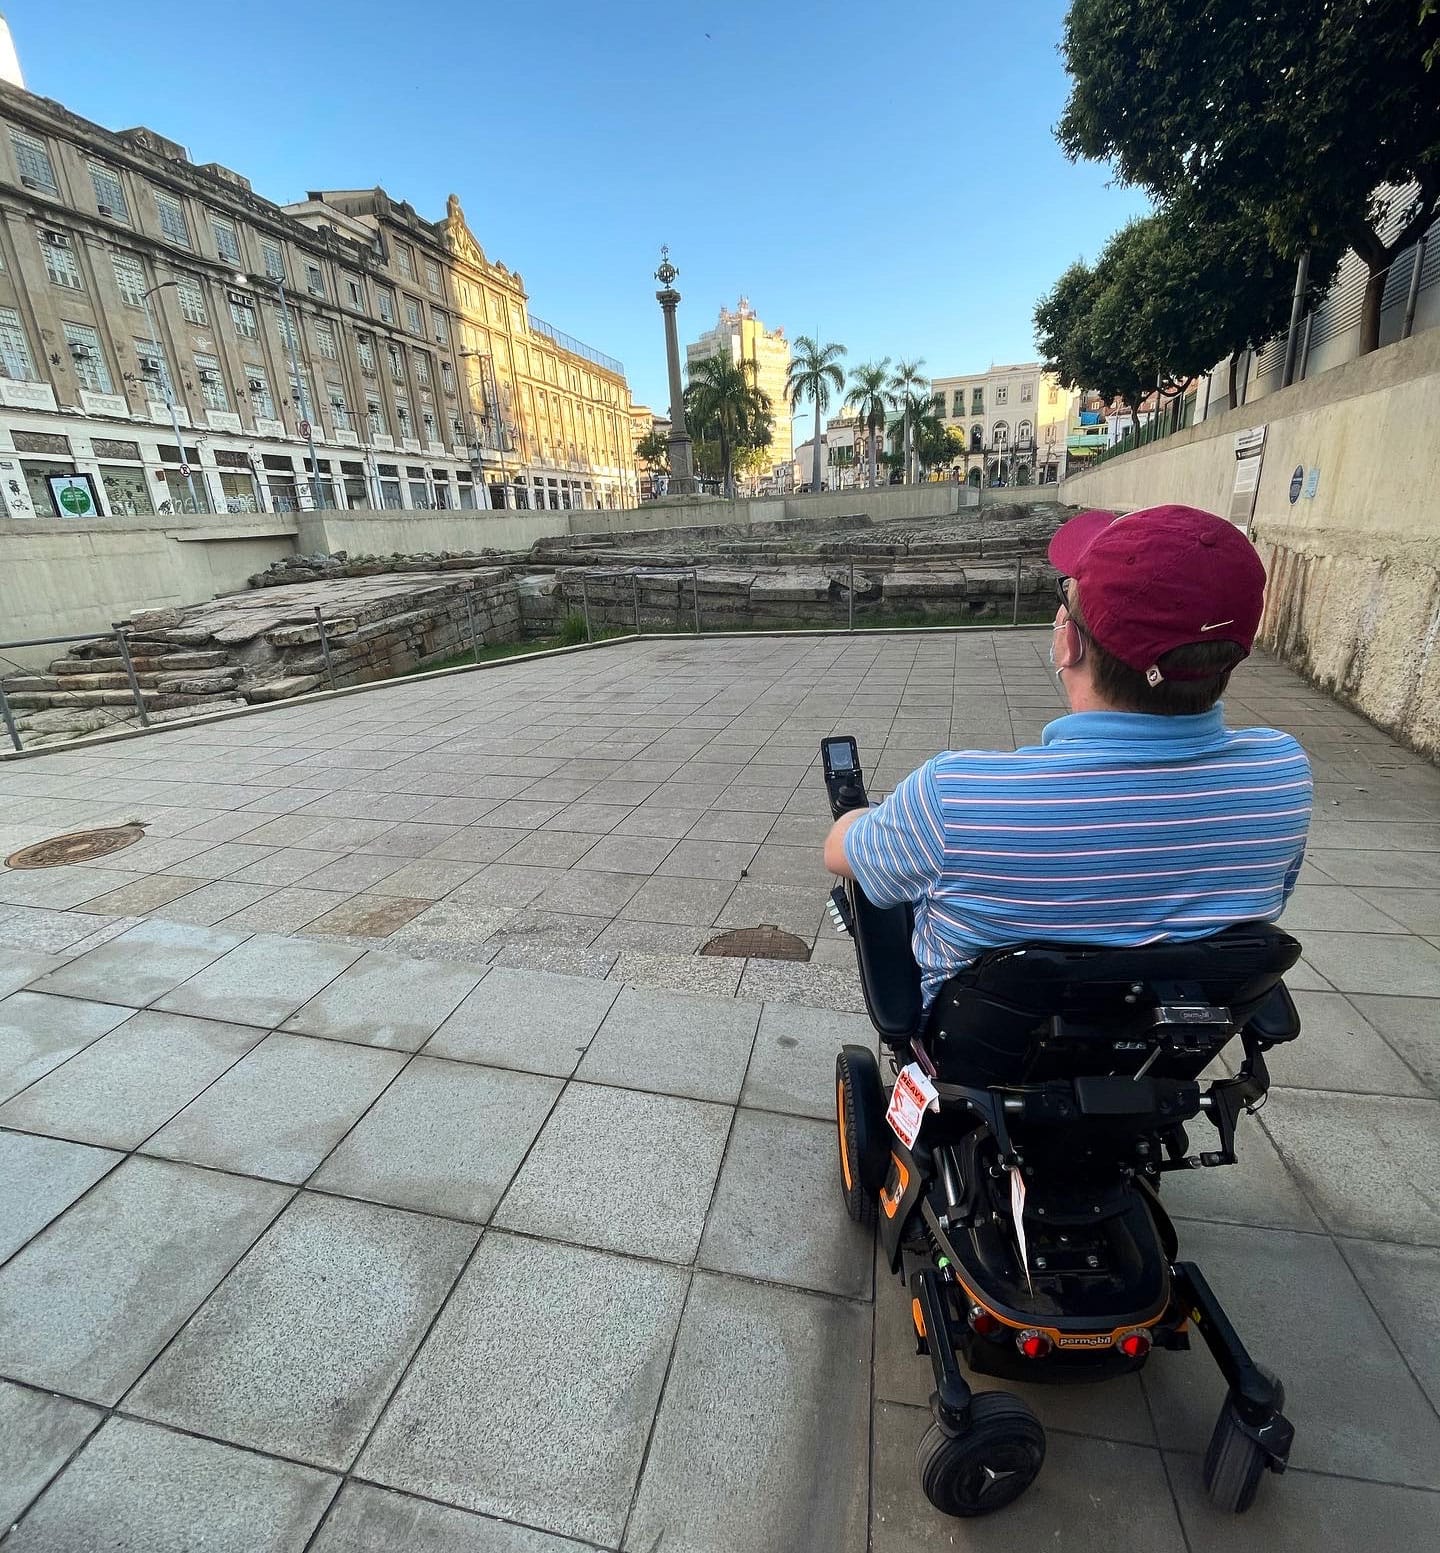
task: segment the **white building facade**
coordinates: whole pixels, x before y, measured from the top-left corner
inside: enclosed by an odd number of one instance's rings
[[[929,387],[937,416],[964,439],[964,453],[958,461],[965,478],[975,485],[1054,483],[1063,471],[1068,394],[1038,362],[992,365],[986,372],[933,378]]]

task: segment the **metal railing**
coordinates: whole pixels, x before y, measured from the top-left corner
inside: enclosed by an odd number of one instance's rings
[[[527,314],[528,324],[531,330],[548,338],[568,352],[578,356],[618,376],[624,377],[624,367],[622,362],[555,328],[534,314]]]
[[[0,642],[0,656],[13,649],[95,642],[111,636],[115,641],[141,727],[150,727],[150,719],[141,690],[131,654],[127,627],[115,624],[108,633],[89,632],[84,634]],[[15,751],[23,751],[24,746],[4,684],[0,678],[0,720]]]

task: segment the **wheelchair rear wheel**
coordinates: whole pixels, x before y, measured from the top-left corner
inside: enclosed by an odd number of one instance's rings
[[[949,1433],[937,1423],[930,1425],[916,1453],[922,1489],[929,1502],[944,1515],[974,1517],[991,1513],[1013,1502],[1031,1485],[1043,1465],[1046,1447],[1044,1431],[1029,1406],[1022,1399],[1004,1392],[977,1393],[970,1402],[968,1426],[956,1433]]]
[[[845,1045],[837,1056],[835,1074],[840,1183],[848,1216],[857,1223],[874,1225],[877,1215],[877,1195],[884,1178],[889,1155],[884,1136],[885,1100],[875,1055],[863,1046]]]

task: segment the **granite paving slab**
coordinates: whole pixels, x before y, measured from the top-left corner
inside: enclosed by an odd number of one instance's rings
[[[1429,1399],[1440,1411],[1440,1268],[1440,1250],[1357,1240],[1339,1241],[1340,1250]]]
[[[18,1132],[0,1131],[0,1262],[4,1261],[87,1191],[120,1161],[120,1153]]]
[[[77,957],[37,982],[34,990],[143,1007],[175,987],[241,944],[247,936],[244,932],[151,919],[135,925],[116,938]]]
[[[614,1547],[622,1534],[690,1276],[686,1270],[582,1248],[526,1239],[491,1230],[485,1236],[359,1459],[356,1471],[366,1479],[479,1512]]]
[[[66,958],[58,954],[50,954],[31,949],[8,948],[0,959],[0,1000],[11,993],[38,982],[42,977],[66,964]]]
[[[134,1156],[115,1170],[0,1269],[0,1374],[105,1404],[113,1404],[278,1213],[290,1194],[276,1185]]]
[[[545,1122],[562,1087],[559,1079],[421,1057],[414,1059],[323,1164],[310,1182],[316,1189],[481,1223],[489,1217]]]
[[[464,968],[371,949],[323,988],[286,1021],[284,1028],[290,1032],[408,1051],[419,1050],[485,975],[485,967]]]
[[[850,1042],[873,1050],[875,1033],[868,1019],[814,1008],[767,1003],[763,1009],[741,1096],[741,1105],[827,1119],[835,1115],[835,1061],[841,1046]]]
[[[1427,1086],[1432,1094],[1440,1096],[1440,999],[1355,995],[1349,1000],[1357,1010]]]
[[[157,1001],[156,1006],[165,1011],[251,1023],[268,1029],[279,1025],[359,958],[362,951],[353,947],[267,934],[248,939]]]
[[[313,1553],[430,1553],[590,1553],[591,1545],[429,1502],[351,1480],[346,1483],[311,1548]]]
[[[684,1263],[694,1260],[729,1134],[732,1113],[727,1106],[572,1082],[555,1106],[493,1220],[500,1227],[572,1243]]]
[[[299,1193],[126,1398],[127,1412],[318,1466],[342,1469],[350,1464],[478,1239],[478,1230],[373,1204]]]
[[[714,923],[736,886],[728,880],[710,880],[652,875],[620,910],[618,918],[658,923],[707,926]]]
[[[620,992],[618,988],[592,979],[499,967],[492,969],[440,1027],[426,1048],[426,1056],[453,1058],[569,1078]]]
[[[22,990],[0,1000],[0,1099],[8,1099],[72,1057],[130,1016],[131,1008]]]
[[[580,1060],[577,1078],[732,1104],[738,1100],[759,1019],[759,1006],[736,1001],[727,1006],[684,994],[624,988]]]
[[[170,1553],[296,1553],[317,1525],[334,1491],[336,1479],[311,1469],[119,1417],[110,1419],[7,1539],[7,1553]]]
[[[35,1499],[100,1422],[103,1414],[87,1405],[0,1380],[0,1439],[3,1443],[3,1471],[0,1475],[0,1524],[8,1529],[30,1502]]]

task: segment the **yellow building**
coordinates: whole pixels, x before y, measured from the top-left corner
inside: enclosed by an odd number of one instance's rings
[[[736,310],[721,309],[716,325],[686,347],[687,369],[705,357],[726,353],[733,361],[752,363],[755,383],[770,399],[773,429],[765,460],[766,478],[773,480],[782,467],[788,472],[793,456],[792,428],[785,394],[791,351],[783,329],[768,330],[756,315],[747,297],[740,297]]]

